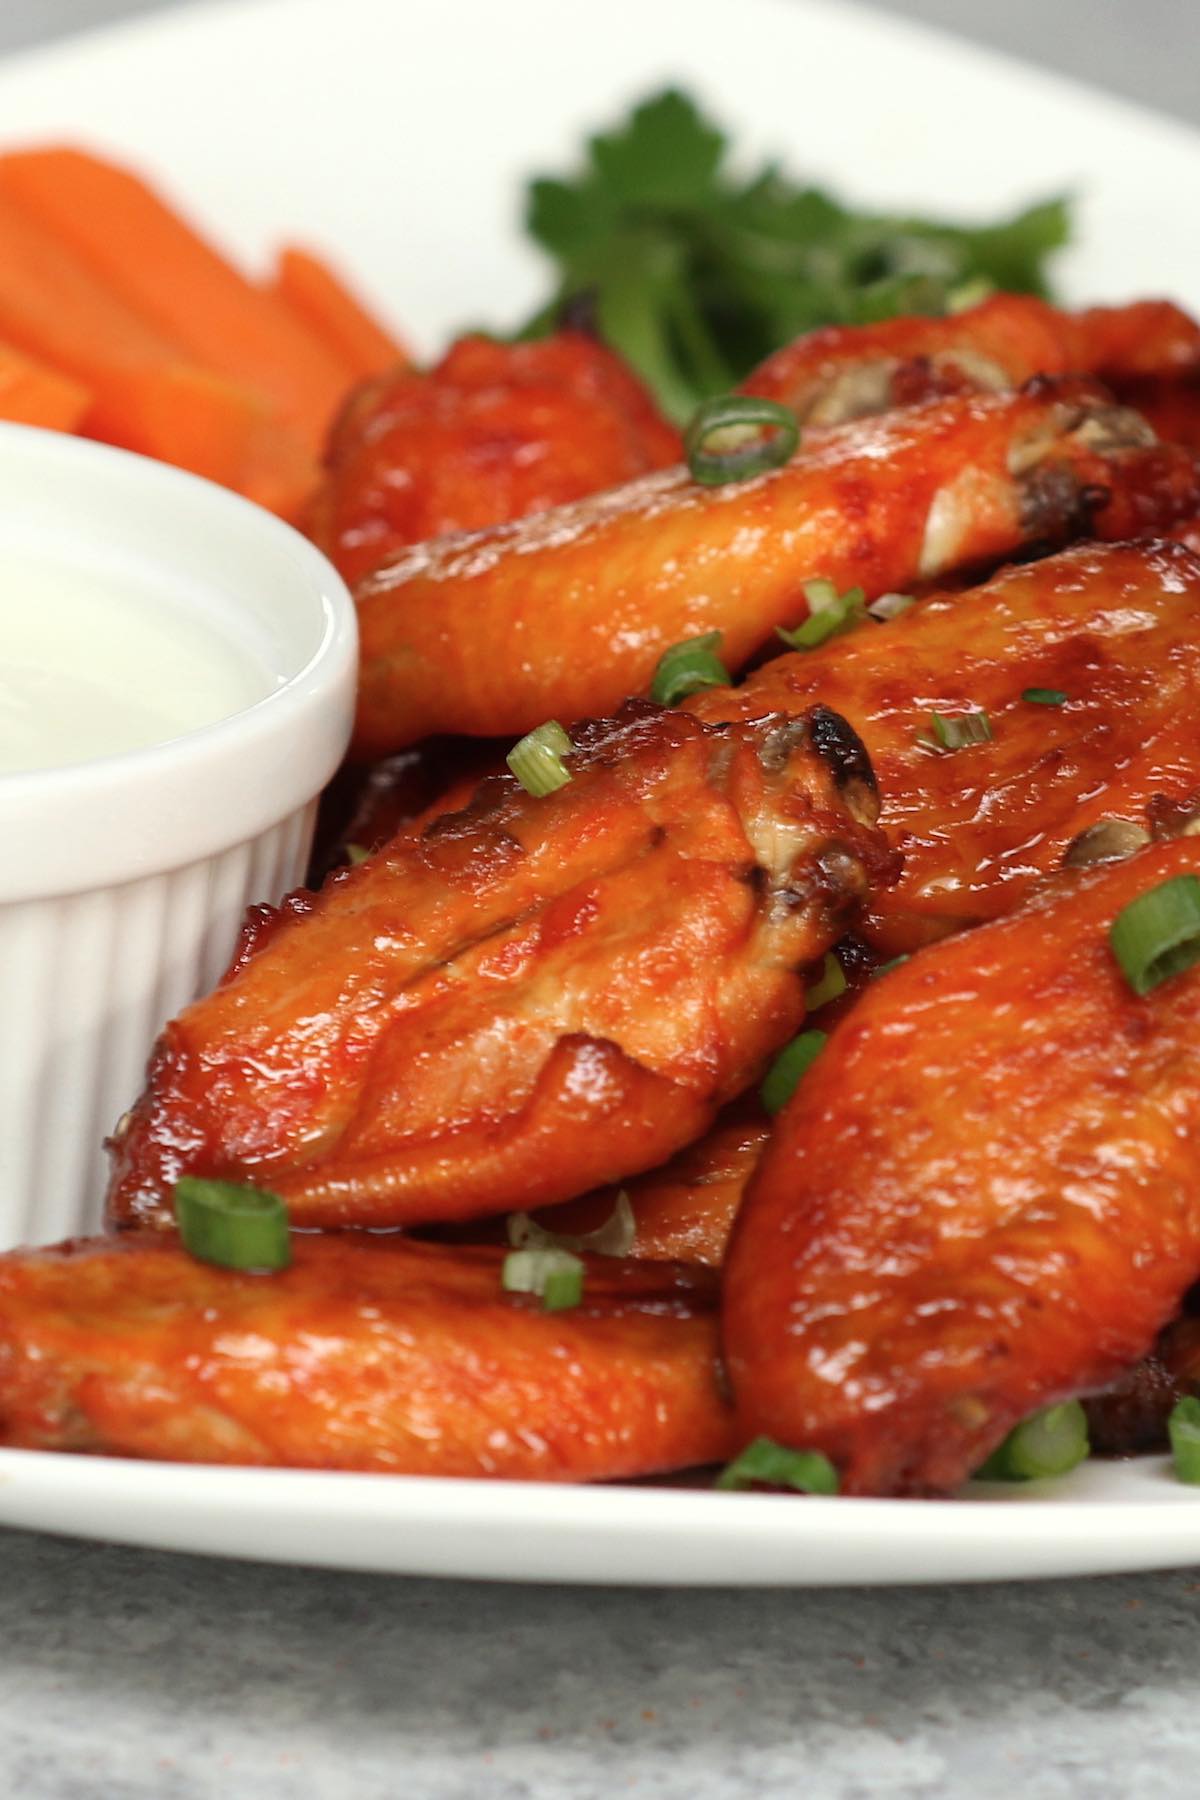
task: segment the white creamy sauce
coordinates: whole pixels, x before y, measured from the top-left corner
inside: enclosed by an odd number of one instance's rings
[[[229,716],[267,695],[277,683],[250,654],[185,605],[123,576],[48,561],[45,554],[4,545],[0,547],[0,775],[58,767],[157,744]]]

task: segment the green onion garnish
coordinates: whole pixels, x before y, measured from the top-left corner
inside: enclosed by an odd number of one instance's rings
[[[1179,1400],[1170,1414],[1168,1428],[1175,1472],[1180,1481],[1194,1485],[1200,1485],[1200,1400],[1191,1395]]]
[[[885,962],[874,969],[871,973],[870,979],[879,979],[908,961],[911,953],[903,953]]]
[[[1200,961],[1200,878],[1190,874],[1173,877],[1127,904],[1112,924],[1109,935],[1111,948],[1129,985],[1140,996]]]
[[[742,481],[788,462],[801,440],[798,421],[790,408],[766,398],[748,395],[726,395],[707,401],[697,409],[684,433],[684,455],[693,480],[711,486]]]
[[[214,1179],[183,1177],[174,1184],[174,1208],[183,1247],[195,1258],[229,1269],[258,1272],[286,1269],[292,1259],[287,1206],[276,1194],[250,1186]]]
[[[369,858],[371,852],[366,846],[356,843],[346,844],[346,857],[350,866],[358,866]]]
[[[839,593],[834,583],[825,579],[815,579],[803,583],[803,591],[810,608],[810,615],[795,628],[776,627],[776,634],[793,650],[813,649],[834,636],[851,629],[862,621],[865,615],[865,592],[860,586],[852,587],[843,594]]]
[[[636,1221],[628,1194],[623,1188],[618,1194],[613,1213],[603,1224],[591,1232],[579,1234],[558,1233],[544,1228],[525,1211],[507,1215],[506,1230],[509,1243],[514,1249],[585,1251],[597,1254],[620,1257],[628,1256],[633,1249],[636,1238]]]
[[[771,1114],[777,1113],[787,1104],[799,1083],[826,1043],[828,1034],[820,1030],[810,1029],[799,1034],[779,1053],[771,1065],[760,1087],[760,1099],[765,1110]]]
[[[847,991],[848,983],[842,966],[836,954],[830,952],[825,956],[821,974],[818,980],[806,990],[806,1005],[810,1011],[815,1011],[838,998]]]
[[[536,797],[543,797],[567,784],[572,776],[562,760],[574,747],[569,736],[558,722],[552,720],[536,728],[518,741],[507,754],[506,761],[512,773],[526,790]]]
[[[993,735],[987,713],[980,710],[957,716],[949,717],[935,711],[930,716],[936,744],[947,751],[955,751],[991,740]]]
[[[917,603],[914,596],[898,593],[885,593],[867,606],[866,611],[871,617],[880,622],[888,622]]]
[[[515,1249],[505,1257],[501,1274],[501,1285],[505,1291],[538,1295],[542,1299],[543,1310],[552,1311],[569,1309],[579,1305],[583,1295],[584,1265],[578,1257],[563,1249]]]
[[[683,640],[667,649],[659,660],[651,685],[651,698],[658,704],[669,707],[674,706],[689,694],[718,685],[731,685],[731,676],[716,652],[723,634],[718,630]]]
[[[752,1441],[743,1452],[722,1471],[715,1484],[719,1490],[737,1490],[760,1484],[777,1488],[789,1488],[809,1494],[836,1495],[839,1487],[838,1476],[833,1464],[823,1453],[809,1450],[799,1451],[788,1449],[765,1435]]]
[[[1089,1444],[1086,1414],[1079,1401],[1069,1401],[1048,1407],[1032,1415],[1016,1427],[976,1472],[977,1479],[1009,1481],[1041,1479],[1065,1475],[1089,1456]]]
[[[1023,701],[1034,704],[1057,707],[1066,703],[1068,696],[1063,690],[1033,686],[1023,690],[1021,697]]]

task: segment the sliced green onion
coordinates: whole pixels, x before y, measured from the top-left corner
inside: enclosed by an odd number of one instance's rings
[[[743,1452],[722,1471],[715,1484],[719,1490],[738,1490],[757,1485],[792,1489],[809,1494],[836,1495],[839,1487],[837,1472],[830,1460],[821,1452],[808,1450],[796,1451],[780,1445],[770,1438],[763,1436],[752,1441]]]
[[[183,1247],[195,1258],[226,1268],[256,1273],[286,1269],[291,1260],[289,1218],[285,1204],[276,1194],[250,1186],[214,1179],[183,1177],[174,1184],[174,1208]]]
[[[759,396],[727,394],[704,403],[693,416],[684,434],[684,455],[693,480],[711,486],[742,481],[788,462],[800,442],[800,427],[792,409]]]
[[[841,596],[836,584],[828,578],[819,577],[805,581],[802,585],[802,591],[808,603],[811,612],[815,613],[837,607]]]
[[[651,698],[658,704],[669,707],[674,706],[689,694],[718,685],[731,685],[731,676],[716,652],[722,640],[722,632],[717,630],[683,640],[667,649],[659,660],[651,685]]]
[[[370,857],[370,852],[368,848],[360,844],[352,843],[346,846],[346,852],[347,860],[350,866],[358,866]]]
[[[605,1223],[589,1233],[573,1234],[554,1232],[543,1227],[526,1212],[517,1212],[509,1215],[506,1222],[508,1241],[515,1250],[544,1250],[557,1249],[621,1257],[630,1255],[636,1238],[636,1221],[628,1194],[622,1189],[618,1195],[613,1212]]]
[[[1142,996],[1163,982],[1200,961],[1200,878],[1193,875],[1182,875],[1170,879],[1130,902],[1118,915],[1110,929],[1110,945],[1128,983],[1135,993]]]
[[[888,622],[916,604],[915,596],[898,593],[885,593],[867,606],[866,611],[871,617],[881,622]]]
[[[1086,1414],[1079,1401],[1070,1401],[1048,1407],[1032,1415],[1016,1427],[976,1472],[977,1479],[1011,1481],[1041,1479],[1065,1475],[1087,1458],[1090,1449]]]
[[[871,973],[870,979],[879,979],[908,961],[911,953],[903,953],[876,967]]]
[[[1188,1395],[1178,1401],[1171,1413],[1167,1424],[1175,1470],[1178,1480],[1193,1485],[1200,1485],[1200,1399]]]
[[[561,1249],[525,1249],[511,1251],[503,1261],[500,1284],[505,1291],[540,1296],[545,1311],[566,1310],[580,1305],[583,1293],[584,1265],[577,1256]]]
[[[864,589],[857,585],[840,594],[833,583],[824,579],[816,579],[803,583],[803,591],[810,607],[810,615],[795,628],[776,627],[777,635],[793,650],[814,649],[834,636],[851,629],[862,621],[866,614]]]
[[[810,1011],[815,1011],[838,998],[847,991],[848,983],[842,966],[836,954],[829,952],[824,959],[821,976],[806,992],[806,1005]]]
[[[1068,698],[1067,693],[1061,690],[1035,686],[1024,689],[1020,698],[1025,702],[1040,705],[1055,707],[1064,705]]]
[[[810,1029],[799,1034],[779,1053],[770,1067],[760,1087],[760,1099],[765,1110],[772,1114],[779,1112],[789,1101],[800,1081],[825,1045],[828,1034],[818,1029]]]
[[[935,711],[931,715],[932,729],[937,746],[948,751],[955,751],[991,740],[993,735],[987,713],[980,710],[957,716],[949,717]]]
[[[548,721],[521,738],[507,754],[506,761],[512,773],[526,790],[536,797],[543,797],[568,784],[571,776],[562,759],[574,749],[571,738],[557,721]]]

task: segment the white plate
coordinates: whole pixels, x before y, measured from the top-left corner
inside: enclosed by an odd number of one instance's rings
[[[544,0],[225,0],[20,58],[0,68],[0,134],[5,141],[63,135],[140,161],[234,248],[258,262],[283,238],[300,235],[337,254],[421,347],[430,348],[462,321],[514,322],[542,295],[545,273],[514,231],[523,174],[560,165],[588,125],[605,123],[631,97],[671,78],[690,86],[734,126],[748,158],[770,152],[864,200],[980,214],[1064,189],[1078,194],[1081,243],[1062,266],[1072,296],[1111,299],[1163,292],[1200,307],[1200,240],[1181,210],[1200,188],[1200,140],[1181,126],[839,0],[607,0],[601,11]],[[388,1571],[578,1581],[785,1584],[966,1580],[1161,1567],[1200,1560],[1200,1497],[1174,1482],[1160,1460],[1085,1468],[1063,1483],[946,1503],[808,1500],[645,1487],[591,1489],[174,1466],[0,1451],[0,1522],[171,1548]]]

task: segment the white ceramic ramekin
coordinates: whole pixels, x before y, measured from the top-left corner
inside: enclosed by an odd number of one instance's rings
[[[52,555],[54,562],[127,578],[202,616],[263,669],[264,697],[233,716],[147,749],[35,773],[0,776],[0,1247],[55,1240],[99,1225],[106,1172],[102,1141],[140,1090],[147,1052],[164,1021],[220,975],[248,903],[277,899],[302,878],[319,792],[344,754],[352,722],[356,656],[355,612],[346,588],[325,558],[288,526],[223,489],[151,461],[77,439],[13,425],[0,428],[0,542]],[[0,592],[0,634],[6,608],[21,604],[20,595]]]

